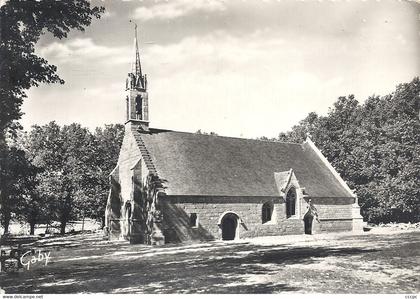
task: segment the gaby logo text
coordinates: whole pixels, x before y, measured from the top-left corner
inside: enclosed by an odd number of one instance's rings
[[[20,260],[21,264],[29,270],[31,265],[36,263],[39,262],[44,262],[46,266],[50,260],[50,256],[51,252],[41,252],[41,250],[38,250],[38,254],[30,255],[33,253],[30,251],[28,251],[23,254],[20,258]]]

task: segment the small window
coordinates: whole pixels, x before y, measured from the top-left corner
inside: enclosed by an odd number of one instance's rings
[[[271,203],[267,202],[263,204],[262,209],[262,223],[264,223],[268,222],[272,220],[273,209],[273,205]]]
[[[190,216],[190,226],[193,227],[197,227],[198,225],[198,218],[196,213],[191,213]]]
[[[296,190],[293,188],[291,188],[288,192],[286,198],[286,211],[287,217],[290,217],[295,215],[296,213]]]

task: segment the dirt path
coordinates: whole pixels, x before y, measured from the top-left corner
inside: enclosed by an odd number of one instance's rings
[[[15,274],[0,273],[0,286],[8,293],[82,293],[86,292],[125,293],[273,293],[288,292],[311,293],[418,293],[420,274],[420,231],[402,232],[398,231],[383,233],[379,231],[360,235],[342,234],[261,238],[234,242],[226,242],[218,241],[205,243],[184,245],[166,245],[162,247],[151,247],[143,245],[130,245],[123,242],[113,242],[103,241],[100,235],[89,234],[50,239],[39,242],[39,249],[43,252],[50,252],[51,261],[45,266],[45,260],[32,265],[29,270],[25,269]]]

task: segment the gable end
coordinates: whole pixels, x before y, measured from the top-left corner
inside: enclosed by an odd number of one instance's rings
[[[334,168],[326,158],[316,146],[313,142],[308,136],[303,144],[303,146],[308,146],[318,157],[329,170],[332,173],[335,178],[341,185],[351,196],[352,197],[356,198],[356,196],[353,192],[349,187],[346,182],[342,179],[340,175]]]

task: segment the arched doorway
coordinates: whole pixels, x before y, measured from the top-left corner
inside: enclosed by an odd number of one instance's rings
[[[220,224],[222,231],[222,240],[233,240],[237,238],[238,234],[238,220],[239,218],[236,214],[232,213],[226,213],[221,220]]]
[[[314,218],[312,214],[309,211],[305,214],[304,219],[304,228],[305,234],[312,234],[312,230],[313,218]]]

